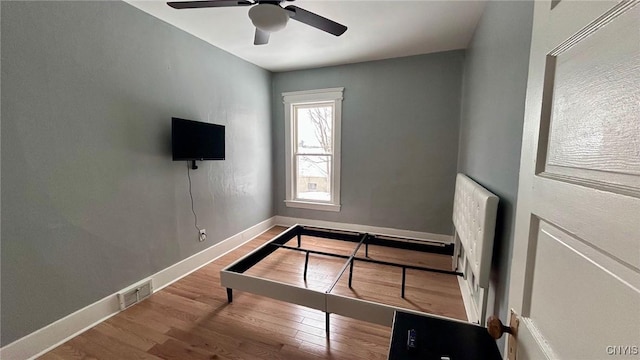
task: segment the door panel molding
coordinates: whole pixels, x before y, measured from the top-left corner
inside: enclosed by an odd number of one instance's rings
[[[580,30],[576,32],[565,41],[554,47],[555,48],[548,53],[552,56],[557,56],[592,34],[638,4],[640,1],[636,0],[625,0],[619,2]],[[615,3],[615,1],[607,3],[603,2],[601,6],[608,7]],[[582,15],[578,13],[577,16]]]
[[[545,64],[543,91],[536,174],[558,180],[633,196],[640,197],[640,124],[639,118],[640,110],[640,49],[637,33],[640,22],[640,7],[637,1],[627,1],[618,4],[548,53]]]
[[[549,344],[530,318],[521,318],[518,334],[518,340],[519,338],[517,353],[517,360],[555,360],[559,358],[553,351]],[[531,344],[533,343],[538,346],[528,346],[525,344]]]
[[[579,239],[563,231],[553,224],[541,220],[537,238],[537,259],[534,266],[535,276],[532,286],[530,319],[555,354],[560,358],[600,359],[607,356],[607,346],[619,344],[633,344],[640,333],[640,324],[636,321],[640,313],[640,273],[632,270],[589,246],[584,239]],[[597,338],[591,335],[598,333]]]
[[[552,223],[561,224],[562,229],[576,237],[582,239],[591,246],[634,269],[640,272],[640,242],[636,236],[640,233],[640,222],[637,217],[640,212],[640,202],[636,198],[619,194],[604,192],[597,189],[536,177],[534,180],[532,188],[536,195],[531,204],[531,211],[542,219],[553,219]],[[618,209],[628,209],[621,213]]]

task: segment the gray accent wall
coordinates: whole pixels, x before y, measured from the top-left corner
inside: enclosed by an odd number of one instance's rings
[[[466,54],[460,132],[459,171],[465,173],[500,197],[493,258],[488,315],[497,314],[503,321],[508,320],[508,285],[510,269],[517,195],[524,110],[533,10],[533,1],[488,1]]]
[[[1,342],[3,346],[272,216],[271,74],[122,2],[1,2],[1,82],[1,186],[1,304]],[[189,199],[186,162],[172,162],[170,144],[170,118],[174,116],[226,125],[226,161],[199,162],[200,169],[191,172],[194,201],[200,227],[207,229],[208,240],[199,243]]]
[[[463,50],[299,71],[276,73],[273,77],[273,115],[274,211],[278,215],[411,230],[442,234],[452,234],[452,223],[451,219],[458,149],[461,83],[464,54]],[[285,207],[285,156],[283,92],[318,89],[344,86],[341,150],[341,212],[330,212]]]

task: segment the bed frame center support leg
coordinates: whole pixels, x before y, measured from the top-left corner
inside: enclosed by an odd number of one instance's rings
[[[233,297],[233,289],[229,288],[227,288],[227,293],[228,303],[232,303]]]
[[[330,313],[326,312],[325,314],[326,320],[326,325],[325,323],[326,329],[326,339],[329,340],[330,336]]]
[[[299,232],[297,235],[297,247],[300,248],[301,246],[301,235]]]
[[[369,258],[367,257],[369,257],[368,252],[369,248],[368,243],[365,243],[365,257]]]
[[[406,274],[406,267],[402,267],[402,279],[401,294],[401,298],[405,298],[405,292]]]
[[[307,277],[307,273],[309,258],[309,251],[306,251],[305,260],[303,276],[303,280],[306,281]]]
[[[350,261],[350,266],[349,279],[348,284],[349,288],[352,288],[353,269],[354,265],[354,261],[352,258]]]

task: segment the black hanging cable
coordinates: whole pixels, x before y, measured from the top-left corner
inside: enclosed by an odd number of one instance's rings
[[[200,232],[201,230],[198,226],[198,222],[197,215],[194,208],[194,201],[192,191],[192,187],[190,175],[190,171],[191,167],[189,162],[187,162],[187,171],[189,187],[189,192],[191,203],[191,208],[192,212],[194,215],[194,225],[196,229]]]

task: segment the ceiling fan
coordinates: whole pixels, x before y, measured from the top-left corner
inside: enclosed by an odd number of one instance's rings
[[[242,0],[238,1],[226,0],[199,0],[193,1],[167,2],[167,5],[175,9],[184,9],[220,7],[252,6],[249,10],[249,17],[256,28],[254,40],[254,45],[260,45],[267,44],[271,33],[281,30],[285,27],[290,17],[291,18],[336,36],[342,35],[348,28],[343,25],[309,11],[293,5],[282,7],[280,4],[285,1],[295,1],[293,0],[264,0],[246,1]]]

